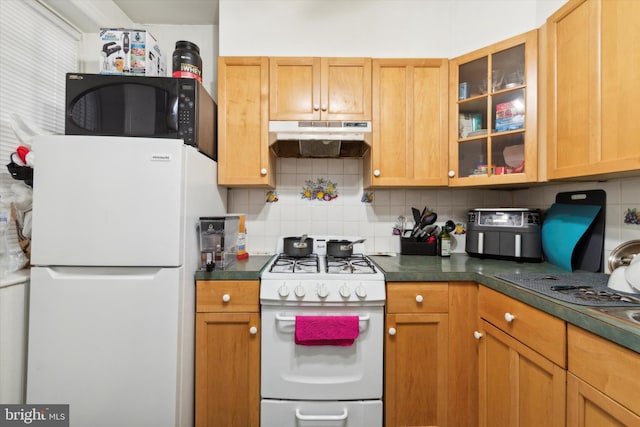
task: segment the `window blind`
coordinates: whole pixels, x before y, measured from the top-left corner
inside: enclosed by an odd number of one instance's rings
[[[9,200],[11,193],[11,185],[20,182],[13,179],[5,166],[10,162],[10,156],[20,144],[11,127],[10,114],[16,113],[27,123],[49,133],[64,134],[65,73],[78,71],[78,52],[81,33],[51,11],[35,0],[0,0],[0,202]],[[8,240],[11,247],[18,242],[16,238]]]
[[[45,131],[55,133],[64,133],[65,73],[78,71],[78,47],[81,34],[59,17],[34,0],[1,0],[0,5],[0,84],[0,157],[4,185],[11,184],[13,180],[6,169],[10,154],[20,144],[11,128],[10,114],[15,113],[21,116],[27,123],[32,124]],[[0,195],[7,189],[2,187]],[[7,177],[10,181],[4,182]]]

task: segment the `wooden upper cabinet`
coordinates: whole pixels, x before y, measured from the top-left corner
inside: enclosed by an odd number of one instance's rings
[[[640,15],[640,2],[633,0],[605,1],[601,0],[570,0],[547,20],[547,44],[546,67],[548,71],[547,132],[547,171],[549,179],[557,179],[635,171],[640,170],[640,145],[637,141],[640,134],[640,121],[637,117],[637,103],[640,96],[640,80],[634,70],[640,69],[640,36],[637,25]]]
[[[220,185],[233,186],[275,187],[275,156],[269,151],[268,129],[268,57],[218,57],[218,181]]]
[[[448,137],[447,116],[448,84],[448,59],[373,59],[373,94],[372,147],[364,162],[364,179],[365,187],[413,187],[447,185],[448,153],[447,141]]]
[[[269,61],[269,103],[271,120],[371,120],[371,58],[327,58],[305,57],[272,57]]]
[[[449,168],[449,186],[471,186],[536,182],[538,178],[538,132],[537,109],[538,83],[537,79],[538,63],[538,30],[533,30],[452,59],[450,63],[449,114]]]

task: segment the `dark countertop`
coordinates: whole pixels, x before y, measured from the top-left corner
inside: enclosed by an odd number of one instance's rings
[[[204,272],[206,271],[197,271],[195,275],[195,280],[259,280],[261,272],[273,255],[251,255],[248,259],[242,260],[238,260],[227,269],[220,271]]]
[[[511,261],[473,258],[463,254],[453,254],[448,259],[435,256],[421,256],[405,255],[389,256],[375,255],[369,256],[383,271],[388,282],[419,281],[425,282],[434,281],[474,281],[512,297],[632,350],[640,353],[640,327],[616,319],[585,306],[564,302],[496,278],[494,274],[505,273],[567,273],[563,269],[548,263],[522,263]],[[273,255],[252,255],[246,260],[239,260],[225,271],[196,272],[196,280],[259,280],[261,272]]]
[[[512,297],[616,343],[640,353],[640,327],[606,315],[586,306],[568,303],[541,294],[494,277],[497,273],[567,273],[566,271],[552,264],[546,263],[523,263],[470,257],[465,254],[453,254],[448,259],[435,256],[413,256],[409,255],[385,256],[374,256],[370,257],[383,271],[388,282],[416,281],[474,281]]]

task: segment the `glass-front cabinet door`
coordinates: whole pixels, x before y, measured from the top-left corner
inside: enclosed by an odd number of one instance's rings
[[[536,181],[538,177],[537,114],[537,29],[451,60],[450,73],[450,119],[449,182],[450,186],[466,186],[496,184],[510,184]]]

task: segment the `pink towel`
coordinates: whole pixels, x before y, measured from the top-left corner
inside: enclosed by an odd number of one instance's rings
[[[296,316],[295,331],[295,343],[299,345],[316,346],[326,345],[339,346],[351,346],[359,334],[359,316]]]

